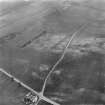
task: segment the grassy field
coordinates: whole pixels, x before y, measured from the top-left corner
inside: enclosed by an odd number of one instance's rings
[[[72,49],[68,51],[63,61],[58,66],[55,71],[51,76],[49,80],[45,91],[45,95],[58,102],[62,105],[79,104],[105,104],[105,100],[101,98],[103,97],[105,92],[104,90],[105,84],[104,82],[105,78],[105,51],[103,47],[99,47],[94,41],[95,45],[93,43],[89,43],[89,48],[83,47],[79,43],[85,44],[81,42],[84,40],[90,38],[105,38],[105,24],[104,19],[105,21],[105,15],[104,6],[105,2],[101,0],[100,2],[92,0],[90,1],[88,0],[84,2],[77,2],[75,1],[71,3],[71,6],[65,9],[60,3],[52,2],[20,2],[12,4],[0,4],[3,7],[0,7],[0,64],[0,68],[4,69],[37,91],[41,90],[45,76],[47,75],[53,65],[57,61],[61,54],[61,50],[59,54],[57,52],[58,48],[53,50],[52,48],[61,40],[65,37],[68,37],[59,44],[64,47],[66,42],[70,35],[78,29],[82,25],[86,23],[90,23],[87,27],[78,34],[74,41],[74,42],[79,41],[78,46],[72,46]],[[12,82],[9,78],[0,73],[0,105],[24,105],[21,101],[23,97],[28,91],[22,87],[19,87],[16,83]],[[47,34],[41,37],[35,41],[25,48],[18,48],[32,38],[40,33],[41,30],[46,30]],[[49,71],[40,71],[40,64],[44,64],[49,67]],[[86,50],[84,52],[80,51],[83,48]],[[41,102],[39,103],[43,105],[47,103]],[[8,35],[13,35],[9,38]],[[7,37],[2,38],[6,35]]]
[[[15,105],[13,104],[18,105],[24,105],[22,101],[22,100],[25,95],[25,93],[26,95],[28,91],[22,87],[18,87],[20,86],[9,79],[11,78],[9,78],[3,74],[1,72],[0,75],[0,95],[1,93],[0,98],[0,105]]]

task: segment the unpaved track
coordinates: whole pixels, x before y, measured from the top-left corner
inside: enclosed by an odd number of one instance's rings
[[[44,95],[37,92],[33,89],[31,88],[27,85],[22,82],[7,72],[1,68],[0,71],[0,72],[4,74],[8,77],[10,78],[8,79],[12,79],[13,77],[14,82],[19,83],[17,84],[22,86],[29,91],[30,91],[39,96],[40,99],[45,101],[54,105],[59,105],[59,104],[55,102],[44,96],[42,96]],[[11,87],[15,87],[11,85],[13,84],[11,83],[9,83],[8,86],[10,85]],[[24,98],[23,96],[22,99]],[[12,80],[12,82],[13,82],[13,81]],[[12,91],[13,91],[13,90],[12,89]],[[17,96],[17,95],[16,94],[16,96]],[[22,101],[22,100],[21,99],[21,101]]]

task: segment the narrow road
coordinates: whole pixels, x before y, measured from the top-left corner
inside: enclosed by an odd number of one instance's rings
[[[43,100],[54,105],[61,105],[57,103],[44,96],[42,95],[44,94],[39,93],[30,87],[25,84],[15,77],[7,72],[1,68],[0,67],[0,72],[4,73],[4,74],[12,79],[20,85],[27,89],[28,90],[32,92],[38,96],[40,100]],[[38,103],[37,102],[37,104],[38,104]]]

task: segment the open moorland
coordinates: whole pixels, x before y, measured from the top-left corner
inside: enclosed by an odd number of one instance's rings
[[[57,0],[53,1],[49,0],[32,0],[27,2],[26,1],[10,2],[0,2],[0,68],[2,68],[13,75],[32,88],[39,92],[41,91],[45,78],[55,63],[60,57],[64,48],[65,48],[67,42],[74,32],[78,31],[79,28],[85,24],[86,24],[85,28],[80,31],[73,40],[71,45],[70,45],[64,58],[61,63],[57,66],[55,70],[51,75],[47,82],[47,83],[44,95],[52,100],[56,101],[62,105],[81,104],[100,104],[105,105],[105,5],[105,0],[76,0],[68,1],[64,2],[64,0],[59,1]],[[12,81],[7,77],[4,74],[0,73],[0,105],[25,105],[22,101],[23,97],[27,94],[28,90],[19,85]],[[47,103],[41,101],[38,105],[47,105]],[[46,34],[39,36],[38,35],[45,30]],[[29,40],[33,41],[25,46],[24,46]]]

